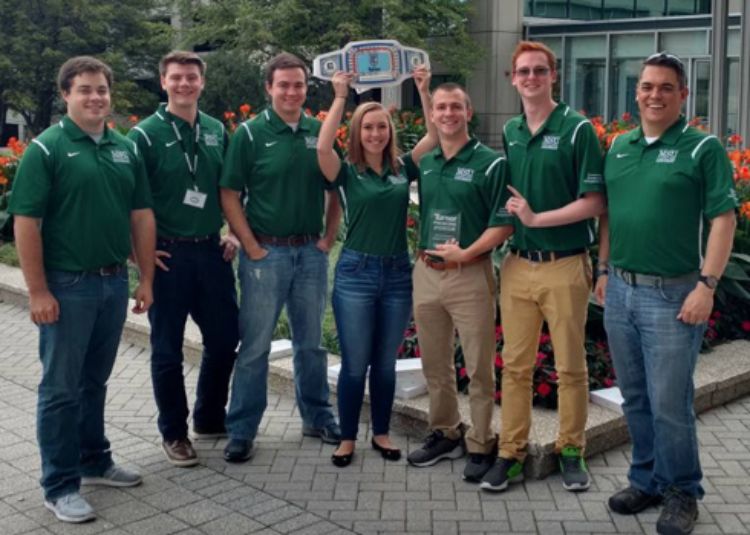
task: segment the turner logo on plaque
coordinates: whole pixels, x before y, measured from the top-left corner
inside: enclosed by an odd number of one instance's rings
[[[461,217],[460,213],[451,212],[446,210],[434,210],[430,213],[429,226],[429,249],[435,249],[437,245],[442,244],[453,239],[460,242],[460,225]]]
[[[375,87],[382,87],[398,85],[408,78],[416,66],[422,64],[429,68],[429,57],[425,51],[417,48],[405,47],[395,40],[368,40],[348,43],[343,49],[317,56],[313,62],[313,75],[321,79],[330,80],[337,71],[349,72],[356,75],[351,85],[359,93]]]

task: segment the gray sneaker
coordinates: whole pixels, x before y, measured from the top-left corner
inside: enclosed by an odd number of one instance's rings
[[[81,485],[99,485],[113,487],[132,487],[142,484],[142,478],[138,473],[127,470],[119,466],[112,464],[102,475],[97,477],[91,476],[83,476],[81,479]]]
[[[524,478],[523,464],[515,459],[499,458],[492,467],[484,476],[480,485],[481,489],[493,492],[500,492],[506,490],[510,483],[522,482]]]
[[[575,492],[587,490],[590,486],[590,480],[587,466],[579,448],[571,446],[567,446],[561,449],[559,457],[559,464],[563,482],[563,486],[566,490]]]
[[[45,500],[44,504],[46,508],[53,512],[58,519],[65,522],[74,523],[81,523],[96,519],[96,516],[92,508],[84,498],[77,491],[53,500]]]
[[[495,452],[487,454],[475,453],[470,453],[463,474],[463,480],[474,483],[480,483],[485,474],[491,469],[497,457]]]
[[[303,436],[314,437],[320,438],[322,442],[329,444],[338,445],[341,440],[341,431],[339,425],[334,421],[333,421],[320,428],[316,428],[311,426],[303,425],[302,432]]]
[[[462,439],[449,439],[439,430],[434,430],[427,436],[423,445],[421,448],[410,453],[407,457],[408,462],[412,465],[418,467],[424,467],[431,466],[444,459],[457,459],[463,457],[465,453]]]

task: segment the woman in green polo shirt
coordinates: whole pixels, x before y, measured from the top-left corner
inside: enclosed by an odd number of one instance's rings
[[[342,163],[334,149],[336,134],[344,111],[352,75],[339,72],[333,77],[334,99],[319,134],[318,159],[323,174],[338,187],[347,225],[347,235],[336,269],[332,302],[342,354],[342,364],[338,381],[338,404],[342,441],[332,456],[333,465],[344,467],[352,462],[368,368],[372,429],[372,446],[387,460],[399,460],[402,453],[391,443],[388,432],[395,387],[395,359],[411,314],[412,302],[411,266],[406,244],[406,218],[409,199],[409,182],[419,176],[418,163],[422,155],[437,145],[437,134],[428,119],[428,133],[407,156],[399,159],[394,126],[388,111],[376,101],[359,105],[352,115],[347,159]],[[429,70],[419,66],[413,74],[427,118],[429,109]]]

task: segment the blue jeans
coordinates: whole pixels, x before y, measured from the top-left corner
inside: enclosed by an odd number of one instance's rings
[[[39,343],[42,375],[38,390],[37,419],[37,436],[41,457],[42,476],[40,481],[47,499],[53,500],[80,489],[80,475],[99,476],[112,465],[110,444],[105,435],[104,424],[104,411],[107,382],[113,367],[127,310],[128,298],[127,269],[123,267],[117,274],[105,276],[81,272],[47,271],[46,276],[49,289],[58,302],[60,309],[59,319],[56,323],[40,325]]]
[[[700,465],[693,404],[694,394],[693,375],[706,324],[690,325],[675,319],[686,297],[695,287],[695,283],[666,285],[660,287],[630,286],[617,275],[611,274],[607,286],[604,319],[618,384],[624,398],[623,408],[632,441],[632,459],[628,476],[632,486],[650,495],[661,494],[671,486],[699,499],[705,494],[701,485],[702,473]]]
[[[402,341],[412,310],[412,289],[411,268],[408,253],[392,256],[374,256],[343,249],[337,265],[332,301],[342,355],[342,365],[338,380],[338,407],[343,440],[356,440],[360,410],[362,405],[368,368],[372,426],[374,435],[388,434],[395,388],[395,362],[398,348]]]
[[[268,358],[274,329],[282,309],[285,304],[291,326],[296,400],[304,425],[321,428],[335,421],[329,399],[329,389],[327,379],[327,353],[321,346],[322,322],[327,296],[327,256],[312,242],[301,246],[263,246],[268,252],[267,256],[259,260],[251,260],[242,252],[238,272],[241,288],[240,311],[240,345],[233,378],[231,397],[226,423],[230,438],[247,440],[255,438],[267,401]]]
[[[190,314],[200,329],[204,348],[198,378],[193,420],[196,428],[209,432],[223,429],[230,377],[234,363],[238,341],[238,307],[231,263],[225,262],[217,239],[198,243],[158,241],[157,249],[168,252],[172,257],[163,259],[170,271],[157,268],[154,283],[154,302],[149,311],[152,350],[151,361],[152,384],[159,413],[158,428],[165,441],[188,438],[187,420],[189,412],[183,374],[183,341],[187,315]]]

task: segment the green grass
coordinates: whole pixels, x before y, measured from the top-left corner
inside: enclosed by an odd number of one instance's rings
[[[0,263],[16,267],[20,266],[19,262],[17,252],[13,243],[12,242],[0,245]]]

